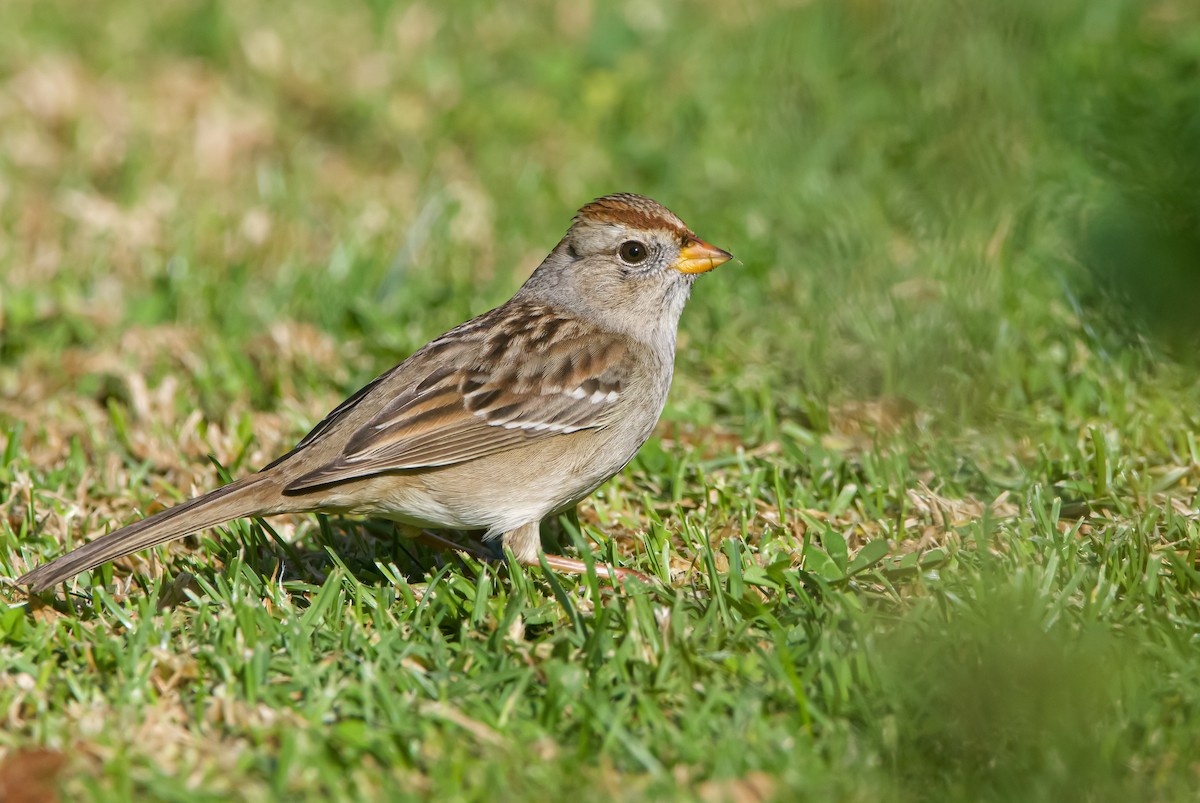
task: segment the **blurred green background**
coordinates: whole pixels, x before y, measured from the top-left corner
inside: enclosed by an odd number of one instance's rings
[[[281,318],[307,322],[339,338],[362,337],[360,379],[440,328],[505,298],[556,240],[575,208],[596,195],[624,189],[657,197],[745,264],[701,285],[686,324],[685,376],[729,373],[726,395],[769,396],[778,413],[813,413],[835,398],[904,397],[937,414],[986,416],[1051,391],[1066,364],[1029,365],[1028,355],[1069,350],[1081,327],[1103,341],[1161,330],[1189,345],[1195,341],[1197,117],[1195,8],[1184,2],[901,3],[860,0],[842,3],[649,4],[352,4],[344,8],[189,2],[65,5],[11,2],[0,55],[5,80],[2,122],[5,313],[3,356],[8,364],[41,347],[112,341],[130,324],[216,324],[235,333],[259,332]],[[250,387],[261,405],[270,388]]]
[[[1200,780],[1195,642],[1200,637],[1196,346],[1200,328],[1200,5],[1190,0],[819,0],[484,3],[5,0],[0,36],[0,558],[8,576],[159,501],[213,485],[210,453],[236,473],[267,463],[344,396],[443,330],[506,299],[565,231],[574,210],[597,195],[626,190],[652,196],[740,260],[700,279],[684,317],[674,389],[659,436],[598,499],[592,525],[643,555],[668,544],[687,567],[677,588],[581,619],[543,586],[467,577],[383,640],[362,621],[402,608],[388,582],[359,583],[324,564],[285,593],[227,587],[211,563],[234,559],[208,542],[175,552],[218,605],[164,614],[149,603],[97,596],[80,608],[28,614],[15,590],[0,623],[0,709],[9,711],[0,750],[64,749],[71,796],[180,799],[182,787],[236,797],[539,794],[583,784],[582,798],[1074,800],[1189,799]],[[148,703],[171,700],[174,753],[126,733]],[[304,610],[331,610],[320,647],[272,653]],[[379,690],[449,706],[407,717],[370,698]],[[296,708],[293,720],[215,713],[215,700],[248,710]],[[856,550],[886,538],[896,572],[864,557]],[[180,653],[198,660],[162,690]],[[418,659],[437,682],[408,677]],[[540,626],[512,635],[519,614]]]

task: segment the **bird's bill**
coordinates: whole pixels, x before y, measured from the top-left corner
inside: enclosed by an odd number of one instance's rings
[[[698,239],[691,239],[681,251],[678,259],[673,266],[678,271],[688,274],[695,274],[709,271],[732,259],[732,254]]]

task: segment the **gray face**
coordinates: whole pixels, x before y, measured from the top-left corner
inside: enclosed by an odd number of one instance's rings
[[[575,260],[581,269],[588,269],[616,271],[627,281],[645,280],[660,272],[671,271],[670,279],[685,278],[672,267],[678,260],[684,241],[677,232],[661,229],[640,229],[616,223],[577,226],[566,238],[569,251],[573,249]]]
[[[683,234],[675,228],[644,228],[614,221],[592,222],[579,220],[528,281],[520,294],[585,314],[603,328],[649,340],[668,336],[672,338],[695,276],[676,269],[684,243]]]

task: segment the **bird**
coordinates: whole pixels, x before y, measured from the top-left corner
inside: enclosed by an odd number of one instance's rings
[[[414,526],[424,541],[445,548],[463,548],[433,531],[481,532],[484,544],[499,539],[519,563],[579,574],[588,571],[582,560],[542,553],[539,528],[542,519],[571,509],[627,465],[650,436],[665,406],[674,370],[678,323],[697,277],[730,260],[733,255],[700,239],[671,210],[640,194],[618,193],[600,197],[579,209],[563,238],[508,301],[438,336],[337,406],[288,452],[255,473],[113,531],[24,574],[16,582],[36,593],[120,557],[236,519],[312,512],[376,517]],[[629,569],[596,565],[598,575],[618,580],[638,574]]]

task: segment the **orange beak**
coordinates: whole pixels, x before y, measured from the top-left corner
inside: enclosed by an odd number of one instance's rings
[[[689,274],[695,274],[709,271],[732,259],[732,254],[696,238],[692,238],[681,251],[678,259],[673,266],[678,271]]]

